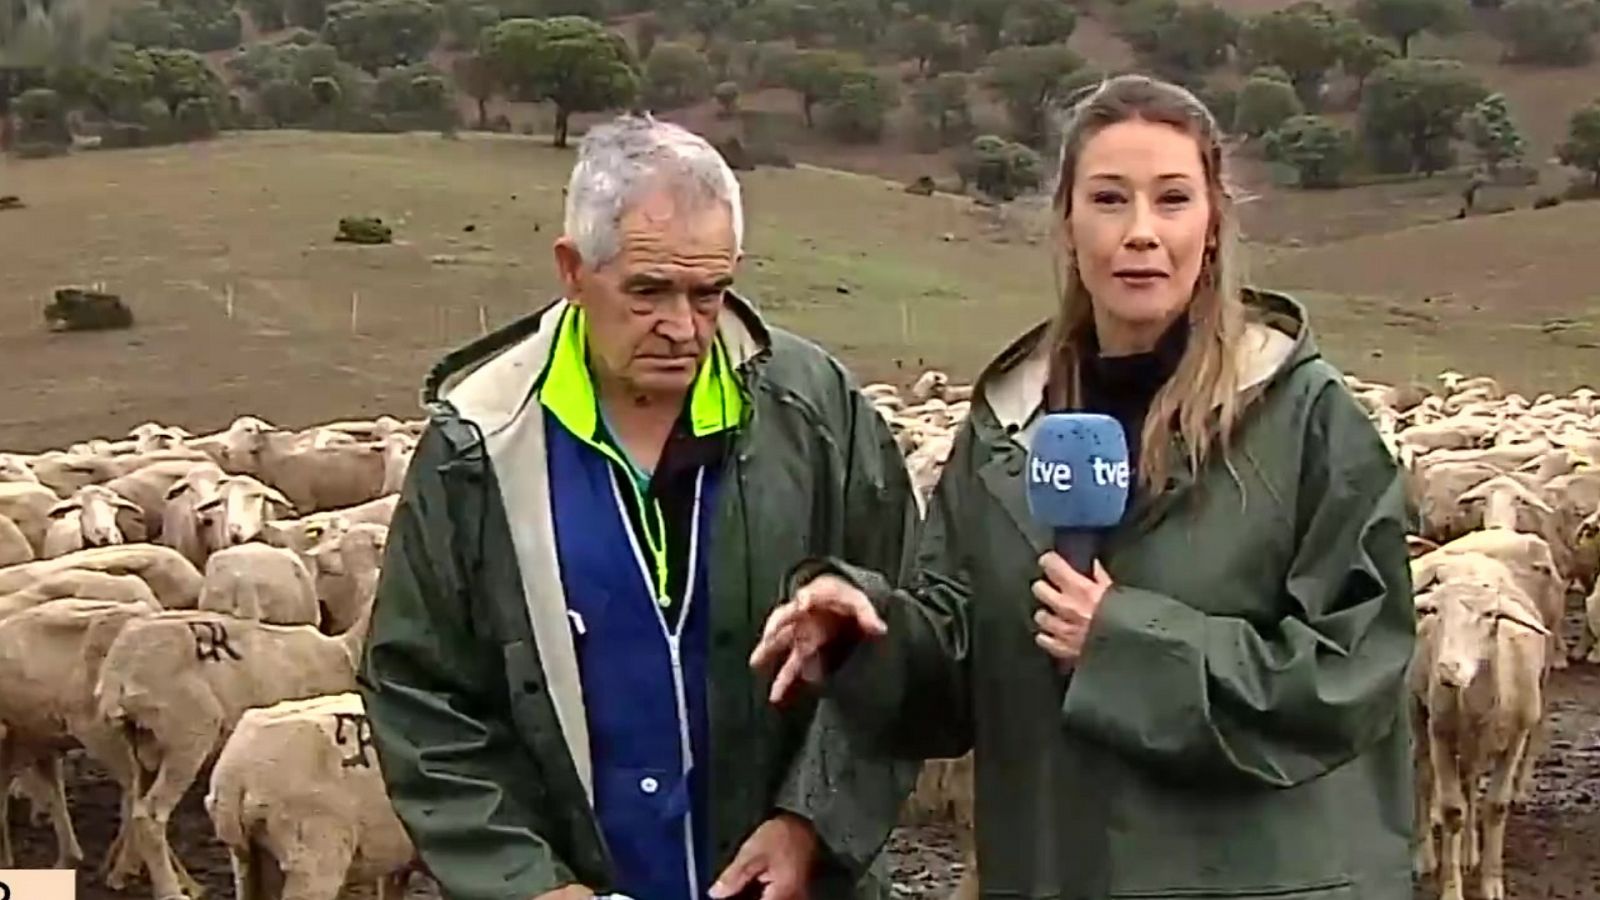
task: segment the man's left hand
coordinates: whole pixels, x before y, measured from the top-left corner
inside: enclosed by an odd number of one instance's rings
[[[1111,583],[1110,577],[1097,560],[1094,565],[1093,579],[1077,572],[1062,556],[1052,551],[1045,554],[1040,560],[1043,577],[1033,583],[1032,590],[1042,607],[1035,613],[1034,620],[1038,631],[1035,638],[1037,644],[1059,662],[1071,664],[1081,655],[1088,630]]]
[[[760,900],[807,900],[810,874],[816,851],[816,835],[809,822],[793,814],[781,813],[761,824],[740,848],[733,860],[710,889],[709,896],[715,900],[724,900],[740,894],[754,883],[765,885],[759,894]]]

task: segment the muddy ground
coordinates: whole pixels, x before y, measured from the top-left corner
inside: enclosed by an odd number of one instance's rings
[[[1537,768],[1537,789],[1532,803],[1514,811],[1506,838],[1509,900],[1600,900],[1600,668],[1577,665],[1554,676],[1547,714],[1551,723],[1551,741]],[[91,864],[79,872],[79,900],[130,900],[149,897],[148,886],[141,881],[123,893],[107,889],[92,873],[114,836],[118,800],[113,782],[92,762],[74,756],[69,792],[81,843]],[[918,900],[944,897],[960,877],[960,857],[952,832],[938,827],[902,828],[891,841],[892,867],[897,897]],[[197,784],[178,808],[171,831],[174,846],[191,871],[217,900],[234,896],[227,855],[215,839],[200,803],[202,788]],[[20,867],[47,867],[54,858],[54,845],[48,827],[33,827],[19,813],[26,804],[16,803],[12,814]],[[437,896],[425,878],[414,879],[410,895],[418,900]],[[1438,896],[1423,885],[1418,890],[1419,900]],[[351,896],[370,897],[371,891],[355,889]]]

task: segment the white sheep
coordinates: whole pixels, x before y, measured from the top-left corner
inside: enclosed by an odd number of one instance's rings
[[[299,556],[291,551],[258,543],[223,548],[212,554],[206,562],[203,584],[197,608],[204,611],[221,612],[247,619],[282,625],[322,625],[322,616],[312,575]]]
[[[124,544],[111,547],[83,549],[55,559],[37,561],[0,569],[0,597],[33,587],[48,576],[79,569],[96,571],[115,575],[136,575],[149,586],[162,606],[171,609],[196,607],[203,581],[199,570],[171,548],[150,544]]]
[[[333,900],[347,882],[379,882],[378,896],[399,899],[416,858],[415,850],[387,795],[360,694],[351,691],[246,710],[218,756],[204,803],[218,837],[229,850],[235,878],[235,900],[269,900],[262,888],[262,871],[270,861],[284,878],[281,896],[301,900]]]
[[[166,832],[172,811],[204,765],[220,749],[240,717],[249,708],[354,689],[357,664],[366,633],[365,619],[342,635],[330,638],[311,626],[280,626],[207,611],[162,612],[128,626],[116,639],[106,657],[95,692],[98,714],[127,737],[142,766],[157,772],[147,791],[135,799],[131,816],[133,830],[156,898],[174,898],[183,891]]]
[[[106,547],[125,543],[127,531],[131,531],[143,538],[143,509],[109,488],[99,485],[88,485],[81,488],[70,498],[57,503],[47,512],[51,522],[46,534],[42,558],[51,559],[89,547]],[[125,531],[123,522],[128,522],[129,528]]]
[[[1452,579],[1417,597],[1418,613],[1423,616],[1412,680],[1418,752],[1427,762],[1418,779],[1419,809],[1426,809],[1428,826],[1420,836],[1418,867],[1425,875],[1437,870],[1442,900],[1463,900],[1463,870],[1479,869],[1484,900],[1504,900],[1503,858],[1506,818],[1530,739],[1543,714],[1543,677],[1548,630],[1514,595],[1519,589],[1509,577],[1501,579]],[[1479,782],[1488,777],[1487,791],[1479,798]]]
[[[140,577],[131,574],[119,575],[85,569],[68,569],[44,573],[21,589],[0,595],[0,621],[21,611],[62,599],[76,599],[142,605],[157,609],[164,608],[149,585]]]
[[[322,627],[327,634],[339,634],[358,622],[365,613],[366,593],[361,586],[376,578],[379,572],[386,544],[388,529],[384,525],[364,524],[345,526],[342,521],[326,533],[320,541],[305,554],[315,572],[316,594],[321,601],[325,616]]]
[[[18,482],[14,483],[0,483],[0,516],[8,519],[23,533],[36,556],[42,554],[50,524],[49,511],[62,499],[47,487],[33,483]]]
[[[74,868],[83,858],[65,799],[60,754],[78,742],[115,777],[124,790],[124,814],[135,777],[117,734],[95,715],[93,689],[106,648],[128,622],[154,614],[158,609],[144,604],[61,599],[30,608],[0,621],[0,685],[0,720],[5,735],[0,745],[0,869],[12,866],[5,808],[12,781],[28,769],[52,788],[46,796],[59,850],[55,868]]]
[[[208,554],[224,548],[237,546],[261,539],[264,524],[276,518],[295,515],[294,507],[283,493],[248,475],[232,475],[220,481],[214,495],[195,506],[202,544]]]
[[[196,466],[170,486],[163,496],[163,506],[161,517],[160,543],[176,550],[197,567],[203,567],[210,551],[202,530],[202,520],[196,509],[218,495],[220,485],[226,476],[222,469],[212,462]]]

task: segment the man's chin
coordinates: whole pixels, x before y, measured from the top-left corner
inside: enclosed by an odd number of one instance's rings
[[[692,385],[697,373],[697,366],[686,365],[684,366],[641,366],[635,372],[631,380],[636,389],[651,394],[669,394],[686,392]]]

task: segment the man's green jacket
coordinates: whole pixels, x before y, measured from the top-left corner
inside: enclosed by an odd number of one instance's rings
[[[609,856],[592,808],[592,778],[584,702],[555,549],[542,409],[535,394],[547,368],[564,299],[446,356],[430,375],[422,396],[429,415],[393,517],[359,681],[380,763],[395,808],[445,895],[460,900],[526,900],[575,881],[605,894],[614,884]],[[748,303],[730,294],[718,331],[745,394],[745,417],[726,460],[711,535],[709,697],[712,755],[709,765],[711,881],[760,823],[782,809],[809,818],[818,833],[821,857],[810,888],[815,899],[888,895],[879,855],[915,777],[916,765],[861,756],[832,722],[816,719],[814,699],[780,709],[766,702],[767,684],[750,670],[748,657],[794,563],[810,555],[838,555],[867,567],[898,573],[918,520],[905,465],[887,425],[837,362],[812,343],[763,323]]]

